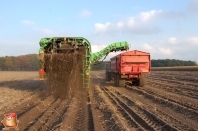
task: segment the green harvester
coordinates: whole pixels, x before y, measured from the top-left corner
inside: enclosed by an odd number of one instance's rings
[[[98,61],[102,58],[106,56],[111,52],[122,51],[127,51],[129,48],[129,46],[127,42],[119,42],[113,43],[109,45],[105,48],[98,52],[94,53],[91,52],[91,46],[90,42],[86,39],[82,37],[54,37],[50,38],[42,38],[39,43],[40,45],[39,53],[40,67],[39,73],[40,77],[40,80],[44,80],[46,79],[45,76],[45,67],[44,58],[45,54],[52,54],[78,51],[81,49],[84,49],[85,51],[82,62],[83,64],[83,75],[82,73],[83,81],[83,87],[85,88],[89,88],[90,86],[90,79],[91,69],[91,65]]]

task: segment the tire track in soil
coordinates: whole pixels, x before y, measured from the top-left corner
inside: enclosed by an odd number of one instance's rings
[[[154,112],[150,110],[149,112],[151,112],[157,115],[159,119],[162,118],[163,118],[163,120],[169,123],[170,122],[173,126],[174,127],[178,127],[176,128],[183,130],[181,129],[192,130],[197,129],[197,125],[195,124],[198,122],[196,122],[190,118],[186,119],[186,116],[182,114],[181,116],[180,113],[173,111],[175,110],[174,108],[176,107],[171,106],[173,107],[165,108],[167,112],[172,113],[172,115],[166,114],[167,113],[162,111],[165,109],[161,108],[160,109],[162,110],[155,110]],[[190,107],[195,109],[196,112],[197,108],[193,108],[196,106],[192,106],[192,102],[190,105],[190,103],[186,103],[182,101],[182,103],[178,104],[182,106],[184,105],[188,105]],[[98,78],[100,77],[101,79],[102,75],[98,74],[96,75],[92,76]],[[153,105],[159,104],[160,107],[160,104],[164,106],[163,103],[157,102],[159,103],[157,103]],[[135,93],[133,92],[135,91],[129,91],[133,94],[130,94],[130,96]],[[177,102],[181,102],[177,100],[178,99],[173,99],[174,100]],[[144,107],[150,103],[149,101],[147,104],[146,102]],[[166,98],[163,99],[167,101],[165,102],[168,102]],[[166,97],[169,99],[170,99],[168,96]],[[146,98],[148,97],[144,97],[148,100],[150,100]],[[122,91],[121,94],[124,94]],[[164,98],[164,93],[162,93],[163,95]],[[150,102],[155,102],[156,101],[152,101]],[[141,96],[145,96],[143,95],[141,94]],[[189,126],[185,125],[188,124]],[[141,99],[140,102],[142,102]],[[157,93],[160,94],[159,92]],[[155,113],[158,112],[157,114]],[[160,91],[162,90],[158,90]],[[144,90],[143,92],[145,92]],[[172,96],[171,98],[172,100]],[[190,97],[189,99],[191,99]],[[179,100],[181,100],[180,98]],[[147,109],[149,109],[148,107]],[[183,121],[183,125],[182,123]],[[174,114],[175,113],[177,114]],[[195,129],[192,129],[193,128]]]
[[[93,114],[92,113],[91,104],[89,92],[87,92],[87,98],[88,112],[88,131],[95,131],[94,126]]]
[[[81,130],[85,130],[85,128],[82,122],[82,121],[86,119],[84,119],[85,117],[86,116],[82,113],[84,112],[83,105],[82,103],[78,102],[78,109],[76,113],[76,117],[74,121],[74,127],[73,125],[74,129],[75,130],[80,131]]]
[[[35,96],[29,100],[20,104],[19,106],[13,109],[8,112],[14,112],[18,114],[18,118],[20,121],[19,126],[19,130],[31,130],[29,131],[38,130],[66,130],[64,129],[73,130],[98,130],[98,125],[101,125],[102,130],[114,131],[127,130],[158,130],[162,129],[167,130],[167,128],[174,130],[173,126],[179,130],[194,130],[184,125],[179,125],[181,118],[175,119],[179,117],[169,114],[167,116],[167,112],[160,111],[165,107],[166,111],[171,110],[171,111],[182,115],[188,117],[183,121],[187,120],[191,120],[196,123],[194,125],[198,122],[198,118],[197,107],[191,105],[187,103],[183,103],[173,97],[169,97],[166,93],[162,94],[155,92],[158,90],[163,91],[156,88],[156,91],[152,91],[151,88],[143,88],[127,86],[120,91],[119,88],[115,88],[114,91],[110,90],[115,87],[109,87],[103,86],[104,82],[102,85],[95,88],[93,92],[83,90],[83,93],[78,98],[77,100],[76,96],[66,100],[54,99],[50,97],[46,97],[40,98]],[[146,104],[143,99],[145,99],[162,106],[161,110],[152,111],[153,108],[149,108],[149,104],[154,105],[150,103]],[[101,83],[101,79],[105,79],[104,78],[103,72],[98,72],[91,76],[98,79],[97,83],[100,85]],[[138,105],[131,96],[140,95],[144,97],[139,101],[145,104],[141,105]],[[129,95],[125,94],[123,90],[125,90],[132,94]],[[0,122],[0,129],[4,127]],[[190,124],[186,122],[186,124]]]
[[[130,112],[127,112],[125,108],[121,105],[112,97],[102,88],[102,92],[103,90],[104,92],[111,101],[113,104],[118,110],[122,115],[122,119],[123,118],[131,124],[132,128],[136,128],[134,129],[137,130],[141,131],[145,130],[143,126],[142,128],[142,125],[138,125],[140,124],[135,121],[137,120],[133,120],[135,119],[128,113]],[[153,130],[152,128],[151,130]]]
[[[103,129],[116,131],[125,130],[129,131],[134,130],[141,130],[136,123],[131,121],[128,119],[126,118],[128,117],[126,113],[122,113],[122,108],[118,106],[115,106],[115,102],[114,104],[111,99],[102,92],[105,92],[101,90],[101,88],[96,86],[96,90],[94,92],[94,100],[95,100],[97,104],[96,108],[100,110],[101,117],[100,115],[102,126],[103,124]],[[103,74],[106,72],[101,72],[96,71],[98,72],[92,74],[92,78],[96,78],[100,80],[97,81],[97,83],[101,83],[101,80],[99,79],[104,79],[105,75]]]
[[[38,129],[38,131],[49,130],[55,130],[59,128],[60,128],[61,124],[62,126],[63,119],[69,107],[72,102],[72,98],[70,98],[66,100],[62,100],[59,104],[59,106],[55,109],[54,110],[51,114],[50,117],[47,118],[45,123],[46,124],[42,125],[42,127]]]
[[[194,124],[189,121],[188,121],[184,118],[179,115],[179,116],[174,112],[172,111],[155,104],[151,101],[146,100],[146,99],[141,96],[136,95],[138,94],[133,94],[133,97],[131,97],[131,93],[126,90],[122,89],[118,89],[120,90],[116,90],[115,93],[123,99],[129,106],[134,108],[134,110],[135,110],[141,114],[145,114],[144,113],[144,112],[148,112],[150,113],[148,117],[154,118],[154,122],[159,122],[160,127],[161,125],[160,129],[164,128],[163,124],[164,125],[170,125],[178,130],[192,130],[192,128],[198,128],[194,122]],[[170,124],[165,124],[168,123]],[[142,111],[143,113],[141,113]]]
[[[35,119],[23,130],[34,131],[40,127],[45,123],[45,120],[49,118],[49,114],[52,112],[51,109],[57,108],[55,107],[59,104],[60,100],[59,102],[58,98],[48,107],[47,108],[44,112],[43,112]]]
[[[44,83],[39,81],[29,80],[30,79],[26,80],[16,80],[12,81],[9,80],[7,84],[3,85],[6,86],[2,88],[1,87],[0,92],[2,91],[3,92],[1,97],[2,99],[0,101],[0,114],[3,113],[2,110],[7,110],[17,109],[21,104],[25,103],[30,100],[34,98],[36,96],[42,93],[43,91]]]
[[[77,97],[77,110],[75,114],[75,118],[73,126],[74,128],[74,130],[81,131],[81,130],[83,131],[87,131],[88,129],[88,121],[89,123],[88,113],[87,96],[88,98],[86,90],[81,90],[81,92],[79,92],[75,95],[79,95],[75,97]]]
[[[152,86],[154,85],[156,87],[160,89],[161,89],[171,92],[181,95],[183,95],[191,98],[198,99],[198,89],[195,88],[197,87],[188,86],[188,87],[185,85],[177,84],[173,83],[169,84],[171,83],[165,83],[161,81],[157,80],[158,81],[154,80],[148,80],[148,84]],[[154,83],[156,84],[153,84]],[[192,89],[193,88],[195,89]]]
[[[190,77],[186,78],[184,77],[180,77],[182,76],[179,74],[175,75],[177,74],[173,75],[172,74],[170,75],[165,74],[161,75],[163,74],[160,75],[156,73],[155,74],[151,74],[149,77],[150,79],[150,77],[154,78],[152,77],[157,78],[161,78],[167,80],[173,79],[170,81],[175,80],[177,80],[179,82],[187,81],[188,82],[196,84],[197,80],[198,82],[198,77],[195,78],[194,76],[197,76],[197,74],[192,75],[192,73],[187,75],[192,76]],[[181,75],[183,76],[185,75],[183,74]]]
[[[103,130],[112,131],[117,131],[124,130],[129,131],[134,130],[138,130],[138,126],[134,123],[132,123],[128,120],[123,118],[123,114],[120,112],[123,110],[119,109],[118,108],[120,107],[116,107],[109,99],[100,88],[99,86],[96,86],[94,91],[93,94],[94,100],[96,103],[95,108],[98,109],[98,114],[100,114],[100,119],[102,126]]]
[[[104,127],[103,129],[104,124],[102,120],[101,122],[101,117],[102,115],[100,111],[98,110],[97,110],[96,106],[97,102],[95,101],[94,100],[94,96],[93,92],[94,86],[93,87],[89,92],[89,95],[91,107],[92,114],[94,126],[94,130],[98,131],[102,131],[103,130],[104,131]]]
[[[198,111],[198,105],[197,100],[191,97],[185,96],[187,95],[183,96],[182,95],[183,100],[182,98],[181,100],[181,94],[179,94],[175,92],[173,92],[162,88],[167,88],[165,87],[157,87],[156,89],[156,87],[149,84],[150,85],[145,88],[148,90],[152,90],[152,92],[155,92],[155,95],[157,91],[157,94],[164,94],[160,96],[163,97],[165,99],[167,99],[174,102],[179,103],[179,104],[184,106],[195,111]],[[166,92],[163,91],[165,90]]]
[[[145,130],[167,130],[176,131],[176,129],[167,123],[163,121],[155,115],[150,112],[149,112],[141,107],[135,104],[132,100],[128,99],[119,93],[115,91],[115,93],[111,91],[111,92],[105,87],[104,89],[112,96],[124,107],[126,108],[124,109],[127,109],[130,114],[135,118],[135,120],[139,121],[139,123],[146,125],[147,125],[147,129]],[[121,96],[123,97],[120,97]],[[149,128],[151,129],[148,129]]]
[[[62,124],[59,129],[55,129],[58,131],[60,130],[62,131],[66,130],[67,131],[74,130],[74,125],[73,127],[76,116],[76,112],[78,108],[78,106],[77,99],[75,98],[73,98],[73,101],[72,101],[70,106],[69,106],[68,110],[65,115],[64,118],[63,122],[62,123]]]
[[[18,118],[18,119],[23,115],[29,111],[36,106],[37,106],[40,100],[37,95],[36,97],[35,95],[35,97],[23,103],[16,108],[13,109],[5,112],[4,114],[6,114],[12,112],[16,113]],[[4,128],[3,124],[1,122],[0,125],[0,129]],[[2,116],[0,118],[2,121],[4,117]],[[19,124],[20,126],[21,121]],[[2,112],[1,110],[0,112]]]
[[[20,122],[20,124],[19,122],[20,130],[25,130],[30,124],[31,126],[32,121],[33,123],[35,119],[37,119],[40,115],[41,114],[46,111],[46,107],[47,108],[52,104],[53,104],[54,101],[52,97],[47,97],[47,98],[39,102],[37,106],[33,107],[33,108],[26,112],[21,116],[18,118]]]
[[[187,81],[182,81],[181,83],[177,81],[173,80],[169,80],[169,81],[157,78],[152,78],[148,79],[148,82],[151,83],[155,83],[163,85],[170,86],[175,88],[177,86],[181,86],[180,89],[187,91],[198,91],[198,89],[196,88],[198,85],[191,84],[191,85],[187,83],[185,82]]]
[[[188,81],[176,80],[172,80],[168,78],[162,78],[161,76],[157,77],[158,76],[149,76],[148,79],[153,80],[158,80],[167,82],[171,83],[170,82],[177,84],[182,84],[180,85],[184,84],[188,86],[198,86],[197,82],[195,81]]]
[[[190,119],[195,120],[193,121],[198,121],[198,114],[197,110],[189,109],[190,108],[183,106],[185,105],[179,105],[181,104],[176,101],[170,100],[171,99],[161,97],[159,94],[156,94],[152,92],[149,92],[145,89],[147,88],[142,88],[131,86],[133,87],[129,86],[124,87],[128,90],[145,96],[145,98],[152,100],[152,101],[164,106],[168,107],[176,112],[177,112],[184,115]]]
[[[6,114],[6,112],[18,112],[17,115],[18,113],[18,118],[20,114],[23,113],[24,110],[26,110],[26,108],[30,108],[30,106],[35,106],[36,104],[36,102],[37,104],[40,99],[38,96],[39,95],[33,95],[35,96],[30,99],[20,104],[15,108],[9,109],[11,110],[2,109],[1,108],[0,113],[2,113]]]
[[[30,129],[30,127],[31,127],[39,120],[42,115],[43,117],[43,114],[45,114],[47,110],[52,106],[50,104],[41,114],[40,112],[40,116],[39,114],[35,119],[30,122],[24,130],[27,131],[31,130]],[[56,102],[56,99],[52,104],[53,106],[54,102]]]
[[[156,117],[156,116],[145,110],[144,109],[141,113],[139,112],[134,111],[134,109],[133,109],[127,105],[124,101],[116,96],[115,96],[113,92],[108,90],[107,88],[103,87],[101,87],[106,93],[116,101],[123,107],[125,108],[126,112],[128,112],[128,113],[138,124],[139,125],[145,130],[153,131],[157,129],[157,130],[161,129],[159,130],[173,130],[173,131],[177,129],[175,129],[165,122],[162,121]]]

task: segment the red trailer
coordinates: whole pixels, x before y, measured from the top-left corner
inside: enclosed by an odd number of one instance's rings
[[[150,73],[151,69],[150,54],[150,53],[140,51],[136,50],[131,50],[133,51],[128,51],[120,54],[110,59],[110,63],[109,67],[106,68],[106,77],[107,81],[114,80],[114,85],[122,87],[125,86],[125,82],[128,81],[133,82],[131,83],[140,86],[144,86],[145,84],[145,76]]]

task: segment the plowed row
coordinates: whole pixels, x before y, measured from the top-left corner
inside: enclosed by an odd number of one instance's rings
[[[198,72],[193,72],[191,76],[186,76],[192,73],[190,72],[173,72],[153,71],[151,75],[148,78],[146,87],[142,88],[143,87],[131,86],[128,82],[124,88],[114,87],[112,82],[105,82],[104,71],[93,71],[91,77],[92,81],[91,85],[91,89],[86,89],[82,92],[78,92],[65,100],[46,95],[45,85],[46,83],[37,79],[37,72],[0,72],[1,73],[0,80],[0,120],[4,118],[3,114],[13,112],[17,113],[19,121],[19,130],[34,131],[59,130],[64,131],[78,131],[76,130],[85,131],[102,131],[100,130],[115,131],[125,130],[127,131],[136,130],[141,131],[168,130],[166,131],[175,130],[198,130],[198,80]],[[0,122],[0,130],[4,127]],[[23,78],[20,74],[23,73]]]

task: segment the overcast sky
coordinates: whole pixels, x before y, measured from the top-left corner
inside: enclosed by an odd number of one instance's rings
[[[54,1],[40,0],[34,0],[30,1],[24,0],[19,1],[13,0],[0,0],[0,56],[16,56],[25,54],[38,53],[39,47],[39,42],[42,37],[63,36],[77,36],[86,38],[91,42],[93,53],[100,50],[109,44],[121,41],[126,41],[131,45],[129,50],[139,50],[152,53],[151,54],[152,59],[171,59],[192,60],[198,62],[198,0],[69,0],[58,0]],[[107,60],[115,54],[111,53],[107,58]]]

